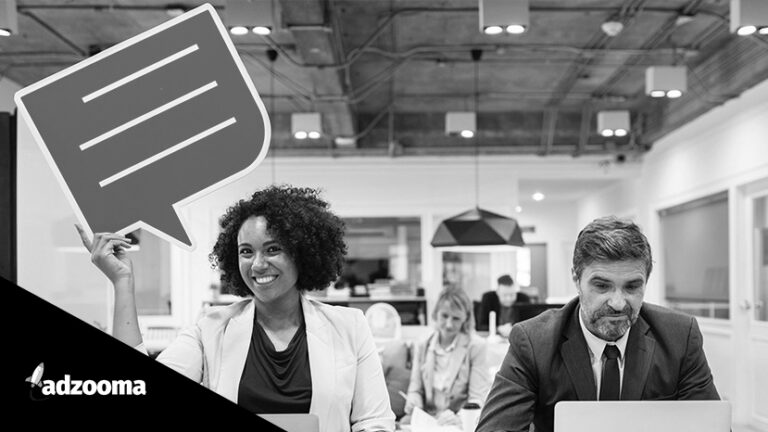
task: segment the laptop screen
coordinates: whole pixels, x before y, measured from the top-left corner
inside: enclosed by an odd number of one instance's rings
[[[726,401],[561,401],[555,407],[554,432],[614,432],[618,430],[622,432],[681,432],[685,431],[698,432],[729,432],[731,428],[731,405]]]
[[[319,424],[318,417],[313,414],[259,414],[259,416],[283,429],[287,432],[319,432]]]

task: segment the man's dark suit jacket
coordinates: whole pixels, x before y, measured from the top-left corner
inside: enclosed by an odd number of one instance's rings
[[[489,313],[493,310],[496,314],[497,318],[497,325],[506,324],[498,321],[499,317],[500,317],[501,305],[498,295],[496,291],[488,291],[482,295],[480,309],[478,313],[476,330],[481,331],[487,331],[489,326]],[[529,296],[521,292],[518,292],[515,304],[520,303],[530,303],[531,301]]]
[[[506,431],[528,431],[530,422],[534,423],[536,432],[547,432],[553,429],[554,407],[557,402],[571,400],[596,400],[596,386],[591,366],[589,350],[578,321],[578,299],[574,299],[561,309],[549,311],[514,326],[509,336],[510,348],[494,381],[479,421],[477,432]],[[662,307],[644,303],[637,321],[631,328],[625,354],[624,374],[621,399],[626,400],[720,400],[702,346],[702,337],[695,318]]]

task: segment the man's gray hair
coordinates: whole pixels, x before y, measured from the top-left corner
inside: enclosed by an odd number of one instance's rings
[[[580,280],[583,269],[592,263],[597,261],[606,262],[632,260],[640,260],[645,264],[646,272],[646,280],[649,276],[653,265],[650,245],[647,239],[638,226],[632,221],[618,218],[614,216],[609,216],[596,219],[589,223],[579,234],[575,245],[573,259],[573,276],[576,281]]]

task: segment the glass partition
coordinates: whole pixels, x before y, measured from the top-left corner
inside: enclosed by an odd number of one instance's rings
[[[663,249],[665,297],[670,307],[695,315],[704,317],[729,319],[730,298],[729,289],[729,242],[728,199],[727,192],[723,192],[660,211],[661,233]]]

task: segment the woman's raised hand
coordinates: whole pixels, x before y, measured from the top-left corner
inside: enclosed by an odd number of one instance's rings
[[[124,236],[112,233],[95,233],[92,241],[88,239],[87,235],[80,225],[75,225],[80,236],[82,243],[91,253],[91,260],[110,280],[114,284],[121,280],[127,280],[133,278],[132,264],[125,250],[131,246],[130,239]]]

